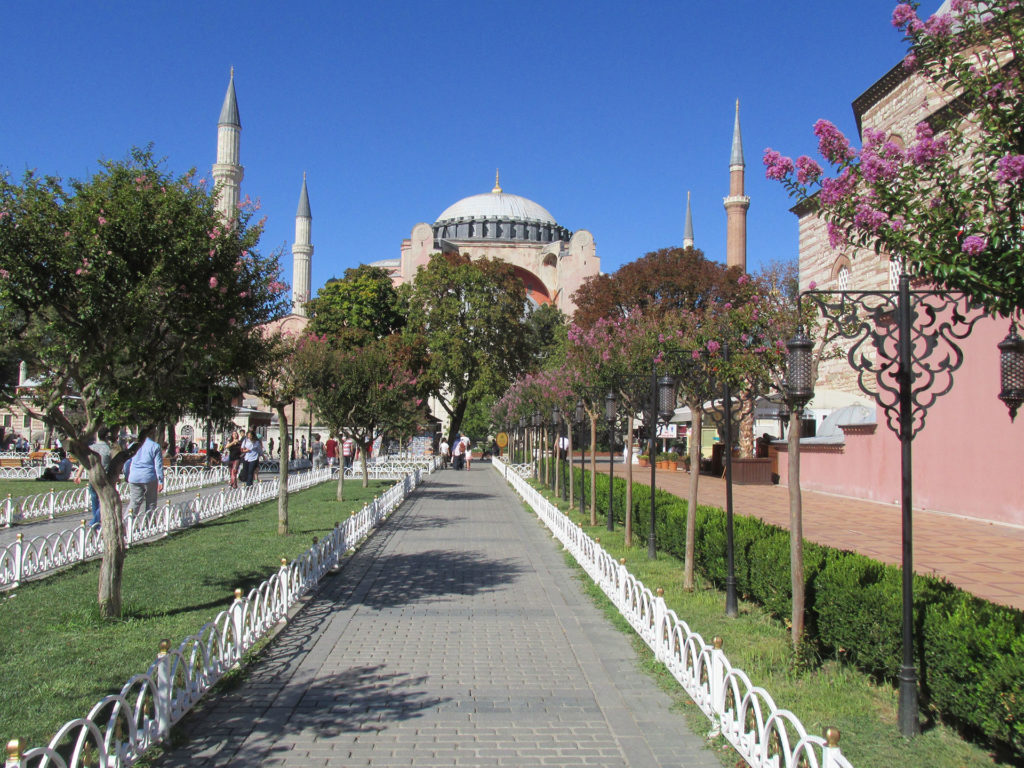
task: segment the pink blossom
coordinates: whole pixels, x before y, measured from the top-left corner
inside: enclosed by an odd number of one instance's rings
[[[216,276],[211,276],[209,280],[209,284],[211,288],[217,288],[218,284],[218,280]]]
[[[102,216],[99,216],[97,220],[100,226],[107,224],[107,219]]]
[[[1008,183],[1021,180],[1024,176],[1024,155],[1011,155],[1007,154],[998,160],[997,180],[1004,183]]]
[[[721,349],[721,344],[716,341],[712,340],[707,342],[706,346],[709,352],[714,353]]]
[[[731,310],[733,306],[731,302],[726,302],[723,306],[724,311],[725,310]]]
[[[232,317],[233,318],[229,318],[228,322],[230,326],[234,326],[236,323],[236,319]]]
[[[868,203],[863,202],[857,205],[854,215],[854,224],[862,229],[871,232],[876,232],[889,218],[885,213],[874,208]]]
[[[239,293],[239,298],[240,298],[244,299],[248,297],[249,293],[247,291],[243,291]]]
[[[737,285],[743,285],[749,282],[750,278],[748,274],[744,273],[745,274],[740,275],[737,281]]]
[[[894,27],[899,28],[904,26],[909,22],[918,18],[915,9],[908,3],[901,3],[894,9],[891,20]]]
[[[827,224],[827,230],[831,249],[835,249],[846,240],[843,232],[840,227],[833,222],[829,221]]]
[[[849,142],[839,129],[833,123],[820,118],[814,125],[814,133],[819,139],[819,151],[822,156],[834,163],[841,163],[851,160],[855,155],[854,150],[850,147]]]
[[[796,163],[798,182],[802,184],[812,183],[818,180],[822,174],[822,170],[818,163],[808,156],[804,155],[797,158]]]
[[[933,37],[947,37],[951,34],[952,28],[952,16],[949,14],[935,14],[930,17],[924,26],[925,33]]]
[[[855,178],[847,167],[840,176],[834,179],[824,179],[821,184],[820,199],[822,203],[827,206],[834,205],[852,192],[855,186]]]
[[[808,290],[815,290],[817,286],[816,281],[811,281],[808,285]]]
[[[764,151],[763,158],[763,163],[766,168],[766,178],[780,181],[785,179],[794,171],[794,165],[791,159],[782,155],[776,151],[768,148]]]
[[[961,249],[965,254],[972,256],[976,256],[985,250],[988,245],[987,238],[977,235],[970,235],[964,239]]]
[[[696,361],[700,359],[701,355],[702,354],[698,351],[693,351],[691,354],[692,359]]]
[[[10,273],[5,269],[0,269],[0,278],[7,279],[10,277]]]
[[[904,229],[905,225],[905,220],[898,218],[890,220],[889,224],[890,228],[894,231],[900,231]]]
[[[912,71],[916,69],[918,64],[916,55],[914,53],[910,53],[905,56],[903,60],[902,65],[905,71]]]

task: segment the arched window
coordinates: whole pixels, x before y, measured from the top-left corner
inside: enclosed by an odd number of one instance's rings
[[[849,259],[845,256],[841,256],[834,264],[832,272],[832,277],[838,290],[849,290],[851,282],[851,265]]]
[[[890,257],[889,266],[889,289],[894,291],[898,289],[899,282],[899,278],[902,272],[902,260],[898,257],[894,256]]]

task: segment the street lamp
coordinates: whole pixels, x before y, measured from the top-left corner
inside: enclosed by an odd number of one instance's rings
[[[583,425],[587,417],[584,401],[581,399],[577,401],[574,414],[577,427],[577,432],[580,436],[579,440],[580,446],[580,510],[581,516],[585,511],[585,468],[584,470],[585,453],[582,436]]]
[[[534,482],[538,481],[538,465],[539,455],[537,443],[542,420],[539,410],[534,412],[532,419],[532,424],[534,428],[533,433],[532,457],[533,461],[534,475]]]
[[[550,480],[550,486],[557,496],[561,479],[560,472],[560,452],[558,444],[561,436],[561,410],[556,404],[552,409],[551,419],[553,439],[552,440],[552,456],[554,460],[554,465],[552,474]]]
[[[605,398],[605,417],[608,424],[609,452],[609,493],[607,519],[607,531],[614,531],[613,503],[614,495],[614,427],[616,419],[617,404],[614,392],[609,390]]]
[[[525,460],[525,438],[526,418],[521,416],[518,421],[519,429],[519,442],[522,460]]]
[[[1018,409],[1024,401],[1024,340],[1018,335],[1015,321],[1011,324],[1009,333],[997,346],[1000,351],[1001,385],[1001,390],[998,396],[1008,407],[1012,421],[1014,420]]]
[[[902,586],[902,662],[899,674],[899,728],[906,738],[920,733],[918,694],[913,631],[912,439],[924,426],[927,409],[937,398],[952,389],[953,375],[963,363],[963,354],[956,341],[967,337],[981,315],[964,293],[935,290],[910,290],[910,275],[901,273],[897,290],[853,291],[804,291],[798,298],[812,300],[826,321],[825,344],[841,337],[849,341],[847,360],[858,373],[858,387],[884,410],[889,428],[898,436],[901,446]],[[1002,367],[1002,390],[999,395],[1010,409],[1011,420],[1024,399],[1024,343],[1012,325],[1010,333],[999,345]],[[787,346],[798,356],[790,361],[788,377],[798,397],[812,398],[809,339],[800,332]]]

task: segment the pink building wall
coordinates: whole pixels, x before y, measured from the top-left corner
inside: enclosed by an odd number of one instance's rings
[[[954,377],[953,389],[928,408],[924,427],[913,441],[913,507],[1024,526],[1024,464],[1020,455],[1024,436],[1024,412],[1020,421],[1011,424],[1006,406],[996,397],[1000,389],[998,343],[1007,334],[1008,321],[984,317],[977,322],[970,337],[961,342],[965,361]],[[801,488],[897,504],[900,500],[900,444],[895,434],[887,426],[883,410],[876,409],[877,426],[845,428],[845,446],[801,446]],[[789,484],[784,448],[779,458],[780,483]]]

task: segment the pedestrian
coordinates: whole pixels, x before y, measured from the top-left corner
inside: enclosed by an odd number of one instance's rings
[[[241,450],[241,437],[238,431],[233,431],[229,440],[224,449],[227,455],[227,463],[229,474],[228,485],[232,488],[238,488],[238,477],[241,464],[242,453]]]
[[[147,436],[142,442],[135,454],[125,465],[124,471],[129,484],[129,498],[128,513],[141,512],[144,504],[146,512],[152,512],[156,509],[158,493],[164,489],[163,453],[159,445]]]
[[[464,448],[464,455],[465,469],[468,470],[471,468],[471,442],[468,435],[464,435],[460,438]]]
[[[96,440],[89,446],[91,451],[97,454],[100,458],[102,471],[107,472],[111,461],[111,447],[107,441],[109,436],[109,428],[102,426],[98,429]],[[90,475],[88,486],[92,515],[90,526],[98,525],[101,519],[100,510],[100,502],[98,493]],[[80,484],[85,472],[85,466],[81,464],[75,478],[75,482]]]
[[[345,468],[352,468],[355,446],[353,438],[345,437],[342,442],[342,455]]]
[[[247,431],[245,439],[241,442],[242,459],[244,463],[245,482],[246,486],[252,486],[254,481],[258,480],[258,471],[257,467],[260,457],[263,453],[262,443],[256,435],[254,430],[251,429]]]
[[[304,460],[307,458],[307,444],[305,435],[302,435],[300,443],[300,458]]]
[[[337,465],[338,455],[338,443],[335,439],[335,437],[332,433],[324,445],[324,448],[327,465],[332,468]]]
[[[273,459],[275,443],[274,438],[270,438],[268,442],[268,458]]]
[[[461,470],[465,468],[465,444],[463,443],[461,433],[457,433],[454,439],[451,447],[452,459],[452,466],[454,470]]]
[[[559,458],[563,462],[567,460],[570,442],[568,437],[564,435],[559,436],[557,441]]]
[[[314,470],[323,468],[325,461],[325,449],[324,445],[321,441],[321,437],[319,433],[314,433],[313,437],[313,441],[310,447],[311,458]]]
[[[442,469],[447,469],[451,456],[451,451],[450,446],[446,439],[442,436],[439,446],[439,452],[442,464]]]
[[[40,481],[56,481],[61,482],[68,481],[71,477],[73,470],[72,464],[63,448],[56,448],[56,452],[58,459],[58,464],[46,467],[42,474],[36,479]]]

